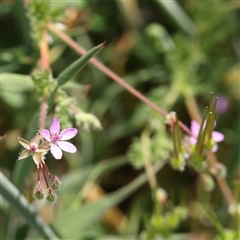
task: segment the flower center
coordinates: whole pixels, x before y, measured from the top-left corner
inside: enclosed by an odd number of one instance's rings
[[[58,135],[52,137],[52,142],[55,143],[61,139],[62,138]]]
[[[34,145],[30,145],[29,149],[31,153],[37,152],[36,151],[36,146]]]

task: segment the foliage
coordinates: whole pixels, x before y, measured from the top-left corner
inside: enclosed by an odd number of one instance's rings
[[[0,2],[2,32],[0,61],[1,73],[0,97],[1,147],[1,226],[0,232],[3,239],[63,239],[186,239],[193,235],[198,239],[238,239],[239,213],[239,101],[239,31],[237,23],[239,22],[238,5],[233,1],[202,2],[198,1],[83,1],[31,1]],[[49,169],[46,174],[55,173],[61,180],[61,187],[56,204],[36,200],[43,196],[35,191],[37,178],[30,152],[27,159],[16,162],[22,149],[18,143],[18,136],[23,144],[29,143],[38,130],[49,128],[54,117],[59,119],[62,129],[77,128],[79,132],[72,141],[77,148],[77,153],[65,153],[60,161],[56,160],[49,154],[42,156]],[[167,113],[176,112],[163,117],[154,109],[139,101],[116,82],[111,82],[111,75],[105,75],[102,66],[95,68],[97,59]],[[201,116],[208,122],[206,128],[202,126],[195,145],[188,144],[191,138],[181,125],[191,126],[191,119],[200,122]],[[215,156],[218,161],[213,164],[209,160],[209,152],[215,143],[211,138],[215,119],[218,125],[214,128],[226,137],[220,142]],[[60,39],[49,27],[50,21],[78,45],[90,51],[79,56],[68,40]],[[219,178],[225,181],[237,202],[229,204],[226,194],[222,194]],[[209,99],[210,91],[219,97],[217,106],[211,108],[213,99]],[[46,152],[44,142],[41,138],[38,143]],[[210,108],[207,116],[203,116],[206,105]],[[160,187],[165,194],[156,197]]]

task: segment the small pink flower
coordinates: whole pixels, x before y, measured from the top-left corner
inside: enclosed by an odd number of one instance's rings
[[[196,121],[192,120],[191,123],[191,128],[192,136],[190,138],[190,143],[194,145],[195,144],[197,143],[197,140],[200,129],[200,126]],[[216,131],[213,131],[212,134],[212,138],[215,142],[219,142],[223,141],[224,137],[225,136],[221,133]],[[216,152],[218,148],[219,147],[215,144],[212,149],[211,151],[214,152]],[[205,124],[206,126],[205,122],[203,128],[205,128]]]
[[[45,129],[41,131],[42,136],[49,142],[51,142],[51,152],[53,155],[55,159],[61,159],[62,157],[62,150],[70,153],[74,153],[77,151],[76,147],[72,144],[62,140],[68,140],[72,138],[77,134],[78,130],[75,128],[71,128],[65,129],[60,132],[60,126],[59,119],[55,117],[50,127],[50,133],[49,130]]]
[[[218,99],[218,103],[216,107],[216,111],[221,114],[225,113],[228,109],[229,107],[229,103],[228,99],[224,96],[219,96]]]

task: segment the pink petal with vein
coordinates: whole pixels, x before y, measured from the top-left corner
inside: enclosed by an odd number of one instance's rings
[[[212,132],[212,137],[215,142],[220,142],[224,140],[224,135],[222,133],[215,131]]]
[[[61,140],[68,140],[72,138],[77,134],[78,130],[75,128],[69,128],[67,129],[66,129],[60,132]]]
[[[50,134],[49,130],[45,129],[41,131],[41,135],[48,141],[50,142],[51,140]]]
[[[51,146],[51,152],[53,155],[55,159],[61,159],[62,157],[62,151],[57,145],[53,144]]]
[[[64,151],[71,153],[75,153],[77,151],[76,147],[72,144],[68,142],[64,141],[58,141],[58,143],[57,143],[60,148]]]
[[[50,127],[50,131],[51,135],[55,135],[59,133],[60,129],[60,125],[59,120],[58,118],[54,118],[54,119]]]

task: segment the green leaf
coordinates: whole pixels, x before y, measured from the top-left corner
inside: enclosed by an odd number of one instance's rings
[[[189,35],[193,35],[196,33],[196,29],[193,22],[192,21],[186,13],[178,3],[178,2],[174,0],[168,1],[159,0],[155,0],[164,11],[170,16],[172,21],[176,24]]]
[[[0,84],[1,97],[8,105],[15,108],[19,108],[23,107],[26,101],[26,96],[22,93],[25,91],[29,91],[33,89],[34,85],[34,84],[31,79],[30,76],[17,74],[8,73],[4,73],[0,75],[1,79],[1,86]]]
[[[12,207],[19,212],[21,216],[25,218],[26,222],[33,228],[45,239],[49,240],[54,239],[58,239],[58,238],[49,226],[44,223],[43,222],[39,216],[38,216],[33,207],[27,200],[11,182],[0,172],[0,180],[1,178],[0,185],[1,195],[5,198]]]
[[[216,228],[219,232],[222,237],[224,232],[224,228],[221,224],[214,212],[209,209],[205,207],[202,207],[202,209],[210,219]]]
[[[75,76],[87,63],[91,58],[92,57],[100,51],[104,45],[104,43],[101,44],[93,48],[84,55],[77,60],[73,63],[60,74],[57,79],[58,83],[58,85],[62,85],[64,84]]]
[[[103,215],[107,210],[123,201],[125,199],[147,182],[147,178],[144,172],[140,176],[127,185],[116,191],[104,197],[97,201],[85,204],[81,206],[77,209],[71,209],[58,216],[53,223],[53,227],[60,233],[63,238],[73,239],[77,239],[83,230],[89,227]],[[154,167],[155,172],[159,171],[165,163],[163,162],[158,162]]]
[[[0,87],[2,91],[7,91],[12,93],[16,92],[20,92],[32,90],[34,88],[34,84],[30,76],[26,75],[15,74],[11,73],[2,73],[1,76],[1,83]]]

